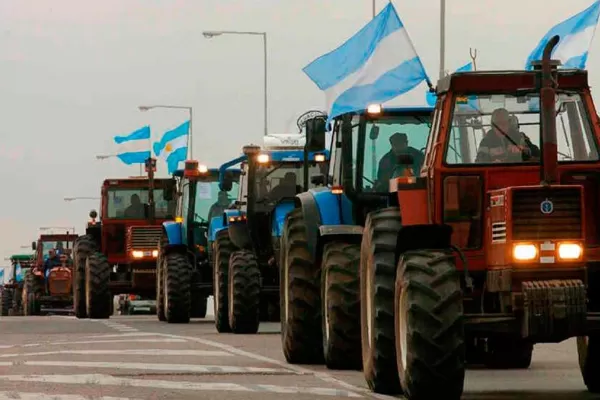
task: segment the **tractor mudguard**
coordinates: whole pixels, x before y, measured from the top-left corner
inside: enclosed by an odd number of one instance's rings
[[[209,223],[208,243],[209,242],[213,242],[217,239],[216,238],[217,233],[226,228],[224,217],[220,216],[217,216],[212,218]]]
[[[101,231],[101,223],[97,222],[97,223],[93,225],[89,224],[86,228],[86,235],[90,235],[98,245],[102,242]]]
[[[231,241],[238,249],[252,250],[252,241],[247,223],[245,221],[241,222],[234,222],[230,223],[228,227],[229,237]]]
[[[421,249],[447,249],[451,247],[452,227],[448,225],[436,224],[426,225],[414,225],[402,227],[397,237],[396,254],[396,260],[399,259],[400,255],[407,251]]]
[[[182,224],[179,222],[167,221],[162,223],[169,245],[179,245],[183,244],[182,229]]]
[[[308,249],[313,261],[315,261],[319,245],[320,229],[321,226],[340,226],[353,224],[352,207],[350,200],[344,195],[337,195],[332,193],[329,187],[312,189],[296,196],[296,202],[301,207],[304,221],[307,227],[307,239]]]
[[[285,218],[295,207],[295,199],[291,198],[287,198],[281,200],[275,207],[273,211],[272,216],[271,233],[272,237],[281,237]]]

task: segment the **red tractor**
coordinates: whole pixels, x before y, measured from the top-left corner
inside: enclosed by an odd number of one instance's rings
[[[74,243],[78,236],[67,232],[66,234],[51,234],[41,235],[37,242],[32,242],[32,249],[36,251],[34,267],[26,272],[24,286],[22,294],[22,302],[24,315],[39,315],[49,313],[72,313],[72,278],[73,274],[71,254]]]
[[[156,289],[156,265],[158,253],[158,244],[161,237],[163,221],[174,220],[177,194],[176,183],[174,179],[154,179],[152,171],[148,177],[136,177],[125,179],[108,179],[104,181],[102,189],[100,222],[95,220],[98,216],[96,211],[91,211],[86,233],[75,242],[73,255],[74,263],[74,309],[77,318],[109,318],[113,309],[113,296],[121,294],[136,294],[146,297],[155,297]]]
[[[353,229],[347,226],[325,244],[351,242],[353,234],[362,243],[349,254],[342,245],[335,248],[338,271],[347,259],[359,264],[359,281],[349,269],[339,276],[329,275],[325,288],[335,286],[347,304],[342,313],[360,301],[360,333],[364,374],[369,387],[378,393],[403,394],[410,399],[461,399],[468,362],[495,368],[529,368],[534,343],[556,343],[576,337],[582,376],[589,391],[600,394],[600,119],[594,106],[585,70],[560,69],[550,56],[559,39],[554,36],[546,46],[542,62],[529,71],[488,71],[455,73],[438,82],[436,103],[422,167],[414,170],[414,156],[400,152],[395,156],[396,171],[386,185],[376,185],[367,178],[378,161],[369,162],[369,128],[376,123],[382,132],[396,132],[374,115],[382,112],[382,107],[370,107],[367,114],[342,116],[333,127],[335,149],[341,154],[341,170],[332,162],[333,188],[351,200],[347,209],[358,221]],[[305,290],[318,282],[319,274],[310,272],[309,252],[299,246],[306,242],[295,242],[303,251],[294,253],[304,264],[288,262],[303,285],[295,300],[314,299],[315,291]],[[303,237],[319,240],[326,232],[305,220]],[[345,334],[355,326],[340,325],[326,332],[331,336]],[[323,141],[307,130],[307,145]],[[329,320],[329,307],[323,314],[324,327]],[[359,283],[359,296],[350,289]],[[306,337],[296,336],[298,344]]]

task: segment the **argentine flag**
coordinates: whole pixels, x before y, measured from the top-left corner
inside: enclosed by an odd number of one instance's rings
[[[584,69],[586,64],[590,47],[594,36],[600,13],[600,0],[598,0],[585,10],[560,23],[549,30],[526,60],[525,69],[532,69],[531,62],[541,60],[543,52],[543,50],[550,38],[556,35],[560,37],[559,43],[552,52],[552,58],[561,61],[562,67],[567,68]]]
[[[121,161],[127,165],[139,163],[145,163],[146,160],[151,157],[150,144],[151,131],[149,126],[145,126],[125,136],[114,136],[114,142],[119,146],[119,150],[117,156]]]
[[[171,130],[164,133],[163,137],[157,142],[153,146],[155,154],[166,161],[168,168],[168,173],[171,174],[177,170],[179,163],[185,161],[187,157],[190,121],[186,121],[186,122]]]
[[[376,17],[342,45],[333,51],[318,58],[303,69],[310,79],[325,93],[329,120],[344,113],[365,109],[372,103],[382,104],[410,91],[423,81],[429,82],[429,78],[409,36],[391,1]]]

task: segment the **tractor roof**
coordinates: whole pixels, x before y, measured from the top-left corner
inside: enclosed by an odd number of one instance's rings
[[[104,180],[103,185],[109,187],[127,187],[144,188],[148,186],[149,181],[147,176],[141,176],[139,177],[107,179]],[[155,185],[160,187],[167,184],[171,181],[171,178],[155,178],[154,181]]]
[[[271,162],[298,162],[304,160],[304,149],[292,150],[287,150],[271,149],[265,148],[267,149],[261,149],[261,154],[269,154]],[[329,150],[325,150],[318,152],[309,152],[309,161],[315,161],[315,154],[324,154],[327,160],[329,158],[330,154]]]
[[[518,90],[535,90],[537,77],[540,72],[534,71],[510,70],[504,71],[489,71],[457,72],[450,75],[439,80],[437,87],[437,93],[442,94],[449,91],[461,93],[462,92],[478,92],[485,93],[514,92]],[[588,88],[588,78],[587,71],[582,70],[564,69],[558,69],[558,87],[562,89],[577,89]]]
[[[33,259],[34,255],[32,254],[14,254],[16,255],[11,255],[10,259],[16,261],[28,261]]]
[[[68,236],[65,232],[65,234],[42,234],[39,239],[43,242],[46,241],[71,241],[77,239],[78,235],[76,234],[69,233]]]

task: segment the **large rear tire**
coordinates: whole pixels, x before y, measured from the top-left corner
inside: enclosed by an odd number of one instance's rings
[[[11,308],[12,304],[12,290],[8,288],[3,288],[2,291],[0,298],[0,316],[9,316],[9,312]]]
[[[73,303],[75,316],[80,319],[87,318],[85,279],[86,274],[85,270],[86,266],[86,261],[89,256],[97,251],[97,245],[92,236],[90,235],[84,235],[78,237],[75,241],[73,247]]]
[[[463,319],[463,302],[460,282],[452,254],[441,251],[424,251],[409,251],[400,257],[395,284],[395,341],[397,365],[401,383],[405,396],[411,400],[441,398],[451,400],[460,399],[463,391],[465,374],[465,341]]]
[[[325,363],[328,368],[333,369],[346,370],[353,369],[358,370],[362,369],[360,315],[360,288],[359,279],[360,257],[360,245],[335,241],[325,244],[323,252],[323,260],[321,265],[322,277],[321,285],[323,344]]]
[[[281,245],[280,278],[280,302],[282,347],[287,362],[293,364],[319,364],[323,362],[323,344],[321,318],[320,266],[315,266],[308,249],[306,228],[301,209],[295,209],[288,214],[284,223]]]
[[[157,305],[156,310],[157,319],[162,322],[166,321],[164,301],[164,296],[163,279],[165,267],[165,262],[163,254],[163,249],[167,242],[166,236],[163,233],[163,236],[159,242],[158,247],[159,247],[159,251],[157,259],[156,274],[156,301]],[[122,312],[125,313],[125,308]]]
[[[112,299],[109,289],[110,273],[110,266],[106,257],[101,253],[96,252],[92,254],[87,258],[85,267],[86,311],[89,318],[96,319],[108,319],[110,316],[110,303]]]
[[[361,245],[360,276],[361,332],[362,355],[364,375],[370,389],[377,393],[392,395],[402,393],[396,362],[394,324],[394,285],[396,274],[395,254],[398,234],[401,228],[400,211],[398,207],[390,207],[369,213],[367,218]]]
[[[255,256],[252,251],[244,250],[238,250],[231,254],[229,263],[228,290],[228,308],[229,325],[233,333],[240,334],[254,334],[258,332],[260,321],[260,293],[261,287],[260,270]]]
[[[186,254],[171,253],[163,256],[164,262],[163,281],[165,318],[168,323],[189,323],[190,317],[190,292],[191,266]]]
[[[228,316],[228,285],[229,263],[230,257],[235,248],[230,240],[228,231],[226,229],[217,233],[214,250],[213,279],[214,301],[214,314],[216,330],[221,333],[231,332]]]
[[[37,277],[29,270],[26,275],[23,289],[22,296],[23,312],[25,316],[33,316],[41,314],[41,306],[37,297],[43,293],[43,282]]]
[[[585,384],[588,390],[593,393],[600,393],[600,336],[594,335],[595,336],[577,337],[577,346],[580,370]]]

